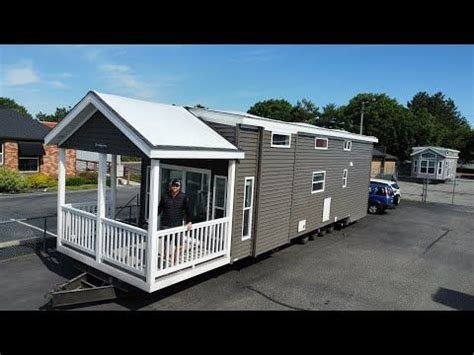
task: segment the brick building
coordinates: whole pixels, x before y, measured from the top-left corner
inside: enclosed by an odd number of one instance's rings
[[[4,167],[27,174],[44,173],[51,176],[56,177],[58,172],[58,148],[54,145],[47,145],[43,144],[45,135],[53,128],[48,124],[43,124],[37,121],[24,116],[15,110],[7,108],[0,107],[0,167]],[[67,150],[67,166],[66,175],[71,176],[76,175],[76,154],[75,150]]]

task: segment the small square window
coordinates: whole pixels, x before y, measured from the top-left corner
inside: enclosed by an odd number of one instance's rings
[[[315,149],[328,149],[328,139],[326,138],[315,138]]]
[[[286,134],[274,133],[272,131],[271,144],[272,147],[289,148],[291,144],[291,136],[290,134]]]

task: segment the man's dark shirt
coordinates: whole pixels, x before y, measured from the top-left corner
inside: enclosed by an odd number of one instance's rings
[[[163,212],[161,223],[162,226],[173,227],[182,226],[183,217],[185,217],[186,223],[191,222],[191,213],[189,205],[189,201],[186,195],[180,191],[175,197],[172,197],[170,192],[163,194],[160,201],[158,210],[158,214],[161,214]]]

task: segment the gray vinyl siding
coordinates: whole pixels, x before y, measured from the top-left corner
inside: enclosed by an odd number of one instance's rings
[[[340,220],[349,216],[352,222],[365,216],[367,212],[368,194],[368,188],[370,176],[370,165],[372,154],[372,143],[353,141],[351,151],[343,151],[343,140],[328,137],[328,150],[314,150],[314,137],[299,135],[297,147],[295,169],[295,179],[291,212],[290,239],[309,232],[335,221],[335,216]],[[326,171],[325,187],[324,192],[312,193],[312,174],[316,171]],[[324,198],[331,197],[330,219],[323,223],[322,218]],[[299,220],[306,220],[306,230],[298,234],[298,224]],[[343,169],[348,169],[347,188],[342,187]],[[354,166],[349,166],[351,161]]]
[[[69,148],[82,150],[102,153],[133,156],[143,157],[144,155],[138,147],[133,143],[101,113],[98,111],[86,122],[70,137],[59,147],[65,148]],[[95,143],[102,144],[107,144],[106,148],[97,147]]]
[[[290,148],[271,147],[271,131],[264,131],[263,136],[263,143],[261,167],[261,181],[260,185],[257,218],[255,256],[263,253],[285,244],[289,241],[289,227],[291,206],[296,136],[291,134],[291,141]]]
[[[240,259],[252,255],[252,251],[253,241],[256,236],[255,227],[256,205],[256,197],[258,182],[257,170],[258,166],[259,130],[247,130],[237,127],[238,132],[236,139],[238,142],[238,147],[245,152],[245,159],[239,161],[236,165],[236,174],[234,196],[234,206],[231,248],[231,260]],[[242,240],[243,209],[244,197],[245,177],[254,177],[254,185],[252,225],[251,239]]]
[[[236,139],[236,131],[237,127],[235,126],[227,125],[211,122],[204,121],[206,124],[217,132],[230,142],[231,144],[235,145]]]
[[[238,161],[236,165],[236,172],[234,193],[233,220],[231,248],[231,261],[241,259],[252,255],[252,244],[256,235],[255,231],[256,199],[258,180],[257,172],[258,162],[259,136],[259,132],[254,128],[250,130],[236,126],[226,125],[210,122],[206,122],[209,126],[215,130],[230,142],[245,152],[245,159]],[[242,240],[242,234],[244,187],[246,177],[254,177],[254,206],[252,219],[253,223],[252,228],[251,238],[246,240]]]

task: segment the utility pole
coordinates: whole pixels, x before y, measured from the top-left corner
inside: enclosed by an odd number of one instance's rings
[[[360,133],[362,136],[363,130],[363,121],[364,115],[365,101],[362,101],[361,112],[361,116],[360,129]]]

